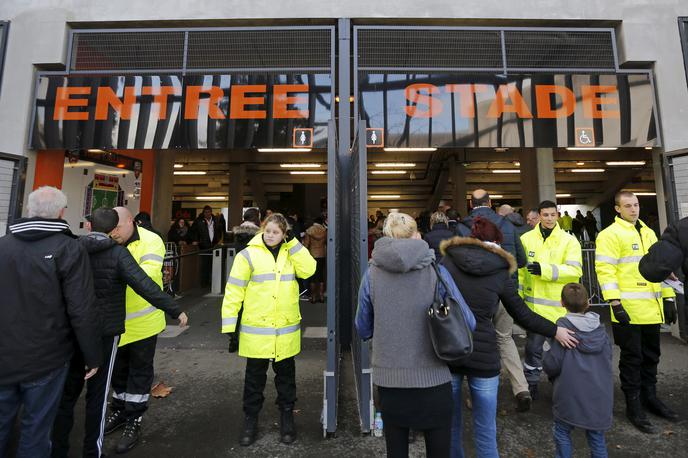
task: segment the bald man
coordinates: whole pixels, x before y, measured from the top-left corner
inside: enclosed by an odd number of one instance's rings
[[[124,425],[124,430],[116,449],[117,453],[123,453],[133,448],[139,439],[142,416],[147,409],[154,373],[153,365],[157,339],[157,335],[165,329],[166,324],[164,312],[168,312],[174,318],[179,318],[183,325],[186,320],[186,315],[178,310],[162,310],[153,306],[128,286],[126,293],[126,306],[125,333],[121,336],[112,379],[113,397],[110,414],[105,423],[105,434],[111,433]],[[157,285],[162,287],[162,270],[165,252],[165,247],[161,238],[152,232],[136,225],[130,211],[123,207],[115,207],[120,220],[110,235],[118,244],[126,246],[138,264]]]
[[[527,382],[523,373],[520,357],[512,335],[514,321],[501,303],[493,319],[497,336],[497,341],[502,365],[506,370],[510,380],[518,411],[522,412],[530,409],[532,401]],[[497,226],[503,234],[502,248],[512,254],[516,260],[519,268],[526,265],[527,259],[518,234],[513,224],[506,218],[497,214],[491,207],[492,203],[488,192],[483,189],[476,189],[471,195],[471,204],[472,210],[469,216],[463,220],[457,227],[457,232],[463,236],[470,236],[474,219],[478,217],[486,218]],[[512,279],[517,286],[518,278],[516,274]],[[499,209],[509,207],[514,212],[510,206],[504,205]]]

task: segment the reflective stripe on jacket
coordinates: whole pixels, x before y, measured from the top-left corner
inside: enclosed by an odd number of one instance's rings
[[[564,285],[571,282],[579,282],[582,272],[582,253],[580,244],[575,237],[562,230],[558,224],[554,228],[548,238],[544,240],[539,224],[533,229],[520,237],[529,263],[539,262],[542,272],[540,276],[530,274],[526,268],[519,269],[519,285],[520,293],[524,300],[533,311],[554,323],[568,312],[561,305],[561,292]]]
[[[596,242],[595,268],[604,299],[608,301],[618,298],[631,319],[631,324],[656,324],[664,322],[662,298],[676,297],[673,289],[667,285],[649,282],[642,277],[639,271],[639,263],[642,257],[657,240],[656,234],[639,219],[641,228],[639,232],[634,225],[617,216],[614,223],[599,233]],[[616,321],[612,313],[612,321]]]
[[[315,272],[316,262],[305,247],[295,239],[281,246],[276,260],[264,244],[261,231],[249,243],[247,247],[236,256],[227,282],[222,308],[222,332],[227,333],[236,331],[239,310],[243,307],[240,326],[239,355],[244,357],[274,359],[278,361],[294,356],[300,352],[300,329],[299,288],[296,278],[308,278]]]
[[[119,346],[138,341],[158,334],[165,329],[166,323],[163,310],[159,310],[133,291],[132,287],[127,287],[126,294],[126,305],[125,332],[121,337]],[[156,234],[141,227],[138,227],[139,240],[130,243],[127,248],[139,265],[153,281],[162,288],[162,268],[166,250],[162,239]]]

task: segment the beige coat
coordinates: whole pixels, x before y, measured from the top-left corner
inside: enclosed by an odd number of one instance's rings
[[[310,252],[314,258],[326,258],[327,254],[327,228],[321,224],[315,223],[306,232],[303,244]]]

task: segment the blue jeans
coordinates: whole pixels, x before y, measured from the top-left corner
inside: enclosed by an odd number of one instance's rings
[[[485,458],[499,458],[496,440],[496,424],[497,398],[499,382],[499,375],[491,378],[467,377],[472,401],[473,431],[476,457]],[[464,458],[462,443],[462,428],[463,424],[462,417],[462,389],[463,375],[452,374],[452,388],[454,403],[454,413],[452,421],[451,442],[451,458]]]
[[[556,450],[555,458],[568,458],[572,457],[573,447],[571,440],[571,433],[575,427],[555,419],[553,429],[554,438]],[[591,451],[591,458],[608,458],[604,431],[585,430],[588,444]]]
[[[0,386],[0,456],[4,456],[19,407],[23,405],[23,411],[21,419],[21,433],[16,458],[38,458],[49,457],[51,453],[51,447],[50,436],[58,405],[62,395],[65,380],[68,370],[68,364],[34,381]]]

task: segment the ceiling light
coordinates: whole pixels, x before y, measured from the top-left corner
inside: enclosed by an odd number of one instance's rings
[[[412,147],[387,147],[383,150],[389,152],[433,152],[438,149],[435,147],[420,147],[416,148]]]
[[[295,175],[323,175],[326,173],[323,171],[290,171],[290,174]]]
[[[656,196],[656,192],[635,192],[633,193],[637,196]]]
[[[585,165],[585,162],[579,161],[580,162],[576,162],[576,165],[582,166]]]
[[[389,162],[391,163],[376,163],[375,166],[383,168],[384,167],[397,167],[395,168],[404,167],[414,167],[417,165],[414,163],[393,163]]]
[[[501,147],[496,147],[495,150],[495,152],[506,152],[508,149],[509,148]]]
[[[605,172],[605,169],[601,168],[588,168],[584,169],[571,169],[572,172],[577,173],[601,173]]]
[[[493,168],[492,173],[501,174],[516,174],[520,173],[520,169],[494,169]]]
[[[175,163],[174,166],[175,169],[182,168],[184,167],[184,165],[179,163]]]
[[[647,150],[651,150],[654,148],[651,146],[647,146],[643,149]]]
[[[95,169],[94,172],[97,173],[104,174],[125,175],[132,172],[128,171],[118,170],[98,169]]]
[[[301,164],[297,163],[284,163],[279,165],[282,168],[320,168],[322,164],[309,163],[305,163]]]
[[[605,165],[612,166],[632,166],[636,165],[638,166],[642,166],[646,164],[646,161],[608,161]]]
[[[503,198],[504,196],[500,194],[489,194],[490,198],[497,198],[495,199]]]
[[[567,147],[566,149],[570,151],[613,151],[618,149],[618,147]]]
[[[173,174],[176,175],[205,175],[208,173],[205,171],[174,171]]]
[[[372,173],[371,174],[381,175],[386,174],[392,175],[390,174],[405,174],[408,172],[404,170],[374,170],[370,172]]]
[[[225,196],[196,196],[195,198],[196,200],[200,200],[215,201],[225,200],[228,198]]]
[[[519,161],[514,161],[513,164],[514,166],[519,167],[521,166],[519,165],[521,165]]]
[[[370,195],[369,198],[372,199],[399,199],[400,197],[400,195]]]
[[[101,149],[88,149],[87,151],[91,153],[103,153],[106,152]]]
[[[312,148],[260,148],[259,147],[258,152],[265,153],[271,153],[292,152],[311,152]]]
[[[572,195],[568,193],[565,193],[561,194],[556,194],[556,197],[559,198],[567,198],[572,196]]]

